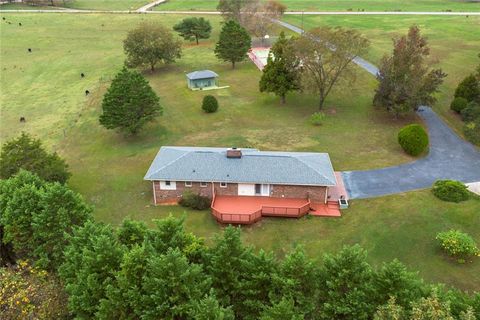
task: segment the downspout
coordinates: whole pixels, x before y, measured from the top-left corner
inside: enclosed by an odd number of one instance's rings
[[[327,204],[328,194],[328,187],[324,187],[326,188],[325,191],[325,199],[324,204]]]
[[[153,193],[154,201],[154,205],[157,206],[156,194],[155,187],[155,181],[153,181]]]

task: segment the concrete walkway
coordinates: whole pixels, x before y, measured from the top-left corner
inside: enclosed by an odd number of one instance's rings
[[[421,107],[418,113],[428,126],[430,145],[429,155],[424,158],[404,165],[373,170],[357,171],[346,171],[341,173],[350,199],[367,198],[403,192],[430,187],[438,179],[452,179],[464,182],[471,182],[480,181],[480,152],[471,144],[457,136],[451,128],[446,125],[430,107]],[[374,76],[378,74],[378,67],[363,59],[358,57],[353,62]],[[276,21],[279,25],[301,34],[304,30],[283,21]]]

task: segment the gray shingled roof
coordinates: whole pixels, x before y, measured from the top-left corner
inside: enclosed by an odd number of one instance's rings
[[[208,70],[202,70],[200,71],[196,71],[189,73],[186,75],[188,79],[192,80],[203,79],[213,78],[218,77],[218,73],[217,75],[215,72]]]
[[[257,183],[280,184],[334,186],[336,182],[334,171],[328,154],[324,153],[290,152],[279,152],[261,151],[254,149],[242,149],[242,157],[238,159],[226,158],[227,148],[179,147],[164,146],[160,149],[143,179],[148,180],[193,181],[244,183]]]

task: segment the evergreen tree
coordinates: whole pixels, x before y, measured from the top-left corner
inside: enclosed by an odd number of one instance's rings
[[[61,266],[58,273],[65,284],[66,291],[69,296],[69,309],[80,319],[90,319],[94,318],[100,308],[101,301],[106,298],[106,291],[109,285],[113,283],[121,262],[125,249],[118,241],[113,230],[110,226],[89,221],[82,227],[74,229],[73,234],[68,237],[69,244],[64,251],[65,261]]]
[[[124,50],[127,57],[126,64],[130,67],[150,66],[151,71],[154,71],[156,65],[160,62],[167,64],[175,62],[176,59],[181,57],[181,41],[175,39],[171,31],[164,26],[148,23],[142,23],[136,28],[130,31],[124,41]]]
[[[0,224],[4,226],[4,243],[12,243],[14,251],[21,257],[33,260],[35,265],[45,269],[55,269],[63,260],[63,250],[67,244],[66,235],[72,233],[72,228],[83,224],[91,218],[91,209],[84,201],[80,195],[74,192],[64,185],[44,182],[31,173],[23,170],[18,174],[7,180],[1,180],[2,200],[2,211]]]
[[[395,40],[393,52],[391,56],[385,56],[382,60],[378,76],[379,84],[374,97],[374,104],[380,107],[384,107],[391,112],[397,115],[418,109],[422,105],[432,105],[436,100],[433,95],[438,91],[439,86],[443,83],[443,78],[447,75],[440,69],[430,69],[426,61],[430,51],[427,41],[420,33],[420,29],[415,26],[411,26],[407,35]]]
[[[459,97],[464,98],[468,101],[480,101],[480,77],[474,74],[470,74],[470,75],[463,79],[458,85],[455,91],[454,95],[457,99]]]
[[[376,275],[374,282],[378,298],[378,304],[382,305],[386,303],[393,297],[396,304],[404,308],[408,308],[411,302],[417,300],[426,295],[427,289],[416,273],[408,271],[406,267],[396,259],[389,263],[384,263]]]
[[[241,277],[249,272],[246,265],[245,261],[250,259],[252,254],[251,248],[245,248],[240,239],[240,229],[230,226],[224,229],[223,238],[217,238],[213,247],[209,250],[208,255],[207,273],[211,276],[213,281],[212,285],[215,290],[220,303],[225,306],[231,306],[237,316],[241,303]]]
[[[162,114],[162,108],[159,103],[159,98],[152,89],[146,79],[138,71],[129,71],[125,66],[116,76],[113,80],[103,99],[102,106],[103,113],[100,115],[99,122],[107,129],[118,129],[124,132],[134,135],[148,122],[153,121],[156,116]]]
[[[143,279],[142,288],[145,293],[142,297],[142,301],[143,313],[141,318],[146,320],[165,319],[184,319],[189,315],[193,303],[202,299],[208,291],[211,285],[210,280],[203,272],[201,266],[196,264],[190,264],[185,256],[177,249],[169,249],[165,255],[155,256],[148,260],[146,273]]]
[[[238,318],[255,320],[259,318],[262,310],[265,309],[265,306],[270,305],[270,297],[275,288],[275,286],[272,279],[278,277],[278,267],[277,262],[272,253],[266,253],[262,250],[257,254],[253,254],[242,261],[244,273],[240,274],[239,305],[236,309],[236,313]]]
[[[191,41],[195,40],[197,45],[199,44],[199,39],[209,39],[212,28],[209,21],[202,17],[198,18],[199,17],[192,17],[184,19],[173,27],[174,30],[179,33],[179,35],[187,41]]]
[[[117,235],[119,242],[129,247],[142,244],[147,233],[148,229],[144,222],[129,219],[125,219],[122,224],[117,230]]]
[[[200,320],[233,320],[234,316],[233,312],[230,307],[226,308],[221,306],[216,298],[213,294],[209,294],[209,295],[200,300],[193,303],[189,315],[191,319]]]
[[[0,155],[0,178],[7,179],[16,174],[21,169],[27,170],[38,175],[42,179],[51,182],[57,181],[64,184],[72,174],[68,170],[68,166],[64,160],[58,156],[55,152],[50,154],[44,149],[40,140],[32,138],[29,134],[22,132],[20,136],[4,143]]]
[[[259,84],[260,92],[272,92],[281,97],[282,104],[284,104],[286,99],[286,94],[291,91],[300,90],[300,81],[298,69],[299,65],[298,60],[294,54],[291,41],[287,39],[282,31],[279,38],[271,49],[270,54],[267,60],[267,65],[264,67],[262,76]]]
[[[232,69],[236,68],[234,63],[243,61],[247,57],[247,53],[251,46],[251,38],[247,31],[236,22],[232,20],[228,20],[230,21],[225,22],[220,33],[219,38],[214,51],[216,56],[221,60],[231,62],[232,64]]]
[[[260,320],[304,320],[304,315],[295,307],[295,303],[292,298],[282,298],[279,302],[268,307],[263,311]]]
[[[317,268],[312,260],[307,257],[302,247],[296,247],[295,250],[288,254],[281,263],[278,278],[274,278],[277,282],[279,297],[276,299],[286,297],[293,300],[295,308],[303,313],[307,319],[312,317],[316,314],[317,304],[319,297],[319,279],[320,275]]]
[[[366,252],[357,245],[350,247],[344,247],[337,255],[325,255],[320,286],[321,293],[321,319],[370,319],[373,315],[376,308],[374,301],[373,271],[370,266],[366,261]]]

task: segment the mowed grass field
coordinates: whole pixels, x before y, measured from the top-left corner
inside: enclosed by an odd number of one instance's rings
[[[331,95],[326,104],[327,119],[321,127],[312,127],[307,120],[316,109],[317,98],[306,94],[294,94],[287,97],[287,104],[283,107],[275,96],[258,93],[258,81],[261,74],[251,62],[240,63],[236,70],[231,70],[230,65],[217,60],[213,53],[214,42],[218,36],[220,17],[208,17],[214,28],[211,40],[201,42],[199,46],[186,42],[183,47],[184,55],[175,65],[160,68],[154,73],[144,73],[161,99],[165,114],[146,127],[137,138],[128,138],[103,128],[98,123],[101,99],[111,79],[123,64],[122,41],[128,31],[144,19],[171,26],[183,18],[179,15],[113,15],[3,14],[12,24],[1,23],[1,104],[0,135],[2,142],[17,135],[24,130],[42,139],[51,150],[55,150],[68,160],[73,174],[69,184],[95,206],[95,218],[116,225],[127,217],[148,221],[172,215],[185,217],[187,229],[209,241],[222,229],[207,212],[188,211],[176,206],[151,206],[151,185],[141,179],[161,145],[178,145],[255,147],[266,150],[305,150],[329,152],[337,170],[374,168],[411,161],[396,144],[396,133],[404,124],[419,121],[413,117],[398,121],[370,107],[376,80],[359,69],[357,82],[352,86],[343,84]],[[320,258],[323,253],[338,250],[343,244],[359,243],[370,251],[370,261],[377,263],[397,257],[429,280],[440,281],[471,290],[480,287],[480,262],[458,266],[439,252],[434,239],[436,232],[456,227],[468,232],[480,243],[479,217],[480,201],[474,199],[462,204],[447,204],[432,197],[429,191],[418,191],[407,194],[353,202],[341,219],[304,218],[299,220],[281,219],[266,219],[256,225],[244,228],[243,237],[247,243],[283,254],[295,245],[302,244],[312,256]],[[207,92],[219,98],[220,108],[217,113],[208,115],[201,112],[200,105],[204,93],[186,89],[185,73],[199,69],[212,69],[220,75],[220,85],[229,85],[228,89]],[[22,124],[17,119],[24,115],[28,121]],[[92,93],[88,97],[84,93],[87,89]]]
[[[407,16],[372,16],[368,17],[350,16],[303,16],[303,25],[306,30],[317,27],[326,26],[338,26],[356,29],[371,40],[371,49],[365,58],[378,66],[384,54],[391,54],[393,44],[392,38],[407,34],[409,27],[413,25],[419,26],[423,35],[427,37],[430,48],[430,61],[435,68],[441,68],[448,74],[437,96],[438,102],[432,107],[461,135],[463,123],[458,115],[450,110],[450,104],[456,87],[461,80],[473,71],[480,62],[478,55],[480,51],[480,17],[475,16],[463,17]],[[298,26],[302,26],[302,17],[297,15],[284,16],[284,20]]]
[[[480,3],[473,1],[449,0],[422,0],[418,1],[412,0],[335,0],[281,0],[280,2],[287,6],[287,11],[369,11],[444,11],[448,10],[457,11],[480,11]],[[168,0],[168,2],[157,6],[155,10],[190,10],[194,11],[211,10],[216,10],[218,0]]]

